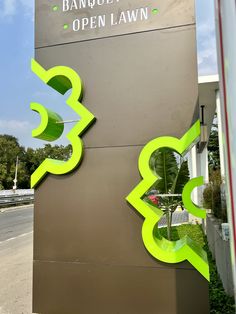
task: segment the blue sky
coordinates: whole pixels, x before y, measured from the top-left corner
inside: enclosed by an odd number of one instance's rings
[[[37,126],[39,122],[39,118],[29,108],[30,102],[35,101],[47,106],[53,110],[55,105],[62,102],[61,97],[51,89],[50,90],[33,75],[30,70],[30,61],[34,54],[34,0],[1,0],[0,5],[0,36],[1,40],[0,51],[1,56],[0,61],[1,72],[0,87],[2,94],[0,102],[0,134],[10,134],[16,136],[22,145],[28,147],[33,147],[42,146],[42,142],[31,138],[31,130]],[[217,73],[217,67],[215,41],[214,14],[214,9],[213,0],[196,0],[197,8],[197,34],[199,75],[211,75]],[[61,112],[64,119],[74,118],[71,116],[67,116],[67,112]],[[66,144],[65,140],[56,142]]]

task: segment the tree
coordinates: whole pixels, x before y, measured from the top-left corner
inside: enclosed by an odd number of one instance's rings
[[[68,145],[64,147],[63,145],[58,145],[52,146],[51,144],[47,144],[42,148],[38,148],[34,150],[35,149],[29,148],[27,149],[26,154],[27,158],[26,159],[26,166],[30,175],[34,172],[43,161],[47,158],[49,158],[66,161],[67,160],[71,157],[72,151],[71,145]]]
[[[222,185],[224,188],[224,184],[222,184],[222,180],[221,176],[220,165],[219,141],[218,134],[218,126],[217,115],[215,115],[213,123],[210,134],[208,145],[208,150],[209,172],[209,183],[206,187],[203,193],[204,206],[207,208],[212,209],[212,214],[219,219],[222,219],[225,223],[227,220],[227,214],[225,198],[221,199],[223,194],[224,189],[222,189]]]
[[[15,169],[16,159],[18,155],[20,161],[18,171],[19,176],[18,185],[19,187],[24,188],[28,186],[29,179],[27,176],[27,172],[25,168],[25,151],[24,147],[20,146],[17,139],[10,135],[0,135],[0,185],[2,189],[11,189],[13,186],[13,180],[15,176]]]
[[[220,162],[219,145],[218,132],[218,128],[217,117],[215,116],[213,125],[212,126],[209,139],[208,146],[208,155],[210,172],[215,170],[220,169]]]
[[[161,148],[156,151],[152,156],[150,162],[150,167],[154,172],[158,179],[152,188],[152,190],[155,189],[158,196],[158,202],[157,206],[164,211],[167,219],[167,228],[168,240],[171,240],[171,233],[172,217],[174,212],[178,206],[182,206],[182,198],[181,194],[185,185],[189,180],[189,173],[187,161],[180,156],[172,150],[168,148]]]
[[[212,170],[209,177],[209,182],[203,192],[203,204],[205,208],[211,209],[213,214],[216,218],[220,219],[224,222],[227,222],[227,215],[226,202],[224,202],[225,197],[224,199],[223,197],[223,203],[221,198],[222,196],[222,181],[220,169],[215,169],[217,170]]]
[[[72,150],[71,145],[64,146],[62,145],[57,145],[53,146],[50,144],[46,144],[43,148],[39,148],[35,149],[29,148],[26,151],[24,147],[19,145],[18,139],[13,136],[9,135],[0,135],[0,189],[11,189],[13,186],[13,182],[15,175],[15,167],[17,155],[19,159],[18,174],[18,180],[17,184],[18,188],[30,188],[30,176],[37,168],[46,158],[51,158],[61,160],[68,160],[71,156]]]

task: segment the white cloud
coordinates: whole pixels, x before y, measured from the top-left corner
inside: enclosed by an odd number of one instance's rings
[[[10,120],[0,120],[0,128],[2,132],[4,131],[8,132],[9,131],[18,133],[16,132],[19,132],[24,131],[30,129],[31,127],[30,123],[28,121]]]
[[[199,35],[203,35],[206,36],[204,35],[209,34],[215,31],[214,24],[213,24],[209,21],[208,21],[204,23],[199,23],[198,28],[197,26],[198,33]]]
[[[23,7],[25,15],[30,16],[33,21],[34,18],[34,14],[33,16],[34,8],[34,1],[36,0],[20,0],[21,6]]]
[[[15,137],[19,140],[20,145],[22,145],[26,147],[32,147],[30,146],[36,147],[39,145],[37,141],[33,140],[31,136],[31,131],[35,128],[28,121],[20,120],[15,120],[11,119],[13,120],[0,120],[0,134],[6,134],[11,135]]]
[[[32,9],[34,8],[34,0],[20,0],[21,3],[25,8]]]
[[[15,16],[20,8],[22,8],[25,15],[33,16],[34,2],[34,0],[2,0],[2,5],[0,5],[0,16],[3,17],[11,17]]]
[[[205,45],[201,48],[199,52],[198,57],[199,74],[202,75],[209,75],[216,74],[218,73],[217,68],[217,59],[215,43],[214,39],[209,39]]]
[[[218,72],[217,67],[217,60],[216,45],[215,32],[215,28],[214,24],[209,21],[207,21],[204,23],[199,24],[197,28],[198,50],[198,61],[199,75],[210,75],[215,74]]]
[[[3,0],[3,2],[1,10],[1,15],[6,16],[10,16],[15,15],[16,11],[16,0]]]

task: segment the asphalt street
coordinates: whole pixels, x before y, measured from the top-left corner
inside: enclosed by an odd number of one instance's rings
[[[7,240],[20,236],[27,233],[32,232],[33,228],[33,208],[32,206],[28,206],[26,207],[22,207],[17,209],[15,208],[11,210],[3,210],[0,214],[0,243]]]
[[[32,270],[33,248],[33,207],[24,207],[0,212],[0,314],[31,314],[32,312],[31,308],[32,300]]]

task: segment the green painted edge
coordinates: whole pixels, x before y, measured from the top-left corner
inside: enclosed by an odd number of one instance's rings
[[[201,177],[194,178],[189,181],[185,186],[182,193],[182,198],[184,206],[188,212],[197,217],[204,219],[206,218],[206,210],[202,208],[201,208],[192,202],[191,198],[191,194],[194,188],[195,188],[204,184],[204,179],[201,175]]]
[[[37,128],[32,131],[32,137],[35,138],[48,141],[54,141],[58,139],[62,134],[64,130],[64,125],[62,122],[62,118],[56,113],[50,110],[45,108],[45,107],[38,103],[31,103],[30,108],[34,111],[40,114],[41,118],[41,122],[39,126]]]
[[[157,226],[159,221],[163,215],[162,210],[142,200],[143,195],[153,186],[157,179],[156,175],[152,171],[149,165],[149,161],[153,153],[158,149],[164,147],[171,148],[181,155],[182,155],[193,146],[200,136],[200,121],[198,120],[186,133],[181,139],[179,139],[172,137],[160,137],[149,142],[142,150],[139,157],[139,170],[143,179],[125,199],[145,218],[142,229],[142,236],[145,247],[151,255],[162,262],[171,263],[178,263],[187,260],[209,281],[209,267],[206,252],[187,236],[184,237],[177,241],[170,241],[160,236]]]
[[[71,89],[71,93],[66,102],[68,106],[80,116],[80,121],[68,132],[66,136],[72,146],[72,153],[71,158],[67,161],[51,159],[48,158],[44,160],[31,176],[31,188],[35,188],[44,177],[48,173],[59,175],[68,173],[75,169],[81,162],[83,155],[83,143],[80,137],[95,120],[95,116],[80,103],[82,96],[82,81],[76,72],[71,68],[63,66],[56,66],[46,71],[39,63],[32,59],[31,64],[31,69],[44,83],[50,86],[62,94],[64,94]]]

